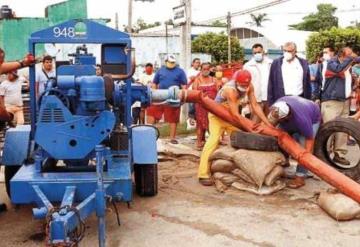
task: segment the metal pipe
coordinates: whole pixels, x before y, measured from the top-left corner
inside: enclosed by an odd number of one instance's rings
[[[104,247],[105,245],[105,212],[105,193],[103,179],[103,171],[104,155],[104,151],[105,149],[103,145],[97,145],[95,149],[96,153],[96,161],[97,181],[96,200],[96,214],[98,218],[98,235],[99,245],[100,247]]]
[[[259,133],[262,134],[277,137],[280,147],[295,159],[303,166],[318,176],[326,182],[333,186],[343,193],[359,203],[360,203],[360,185],[351,179],[319,159],[302,147],[285,132],[279,129],[273,128],[266,126],[262,126],[263,130]],[[210,112],[242,130],[244,126],[252,126],[255,131],[257,127],[251,120],[244,118],[241,123],[231,115],[228,109],[223,105],[217,103],[211,99],[203,95],[201,91],[191,90],[180,90],[179,97],[182,102],[199,103]]]

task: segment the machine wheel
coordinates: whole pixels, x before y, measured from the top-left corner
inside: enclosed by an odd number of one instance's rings
[[[240,131],[234,131],[231,135],[231,146],[238,149],[247,149],[251,150],[268,151],[279,151],[280,149],[276,138],[274,137],[262,135],[261,134],[251,133]]]
[[[347,134],[355,139],[356,143],[360,146],[360,122],[353,119],[347,118],[338,118],[322,125],[319,130],[317,134],[314,148],[314,152],[315,156],[332,166],[351,178],[356,180],[360,178],[360,160],[355,163],[350,164],[350,166],[341,166],[334,162],[330,155],[331,152],[328,149],[328,140],[334,133],[338,132],[342,132]]]
[[[139,164],[135,164],[134,167],[135,178],[136,192],[141,196],[154,196],[157,194],[158,190],[158,173],[157,164],[149,165],[147,164],[143,165]]]
[[[8,195],[9,198],[11,198],[10,187],[10,181],[12,178],[17,172],[20,168],[22,166],[5,166],[4,177],[5,177],[5,181],[6,191]]]

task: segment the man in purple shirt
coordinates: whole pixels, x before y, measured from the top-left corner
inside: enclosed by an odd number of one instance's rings
[[[271,110],[268,117],[270,122],[275,126],[278,125],[278,127],[289,133],[295,139],[309,152],[313,152],[315,137],[321,122],[321,115],[319,106],[315,103],[311,101],[298,96],[286,96],[279,99],[271,106]],[[288,183],[288,187],[293,188],[298,188],[305,185],[305,180],[308,171],[305,168],[298,164],[296,171],[296,176]]]

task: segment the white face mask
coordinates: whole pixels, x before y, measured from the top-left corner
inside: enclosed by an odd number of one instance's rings
[[[247,87],[239,86],[238,84],[237,89],[238,91],[244,93],[245,91],[246,93]]]
[[[286,61],[290,61],[293,57],[292,53],[288,52],[284,52],[284,57]]]
[[[325,53],[324,52],[323,58],[325,61],[329,61],[331,58],[329,54]]]

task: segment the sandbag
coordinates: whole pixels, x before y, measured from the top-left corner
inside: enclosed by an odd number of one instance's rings
[[[239,181],[233,183],[232,186],[233,187],[239,190],[244,191],[250,192],[257,195],[269,195],[281,190],[282,189],[286,187],[286,185],[283,181],[279,180],[273,185],[271,186],[263,186],[260,188],[258,188],[255,186],[245,182]]]
[[[238,169],[234,169],[231,173],[237,176],[241,179],[244,180],[244,181],[249,183],[255,185],[255,182],[247,175],[241,170],[237,168]]]
[[[214,184],[215,182],[215,186],[218,192],[219,191],[220,193],[224,193],[226,189],[227,191],[228,187],[228,185],[227,187],[224,183],[217,179],[215,179]]]
[[[237,150],[229,146],[224,146],[226,147],[221,147],[216,150],[210,155],[209,160],[210,161],[212,161],[218,159],[222,159],[232,161],[233,153]]]
[[[219,159],[212,161],[211,168],[210,167],[211,173],[220,172],[229,173],[236,168],[235,164],[231,161],[222,159]]]
[[[360,204],[348,197],[340,193],[328,192],[321,192],[318,201],[318,205],[327,213],[333,218],[339,221],[350,220],[357,218],[360,218]]]
[[[284,168],[278,165],[273,168],[273,169],[266,177],[264,183],[266,186],[270,186],[274,184],[274,182],[280,178],[284,172]]]
[[[238,181],[239,179],[238,177],[230,173],[227,173],[218,172],[214,173],[213,177],[215,180],[219,180],[224,184],[227,186],[231,186],[232,183]]]
[[[275,166],[279,165],[283,165],[285,162],[285,158],[283,154],[279,152],[270,152],[260,151],[246,150],[240,149],[234,152],[232,157],[236,166],[240,168],[247,175],[252,179],[259,188],[262,186],[267,175],[272,171]]]

